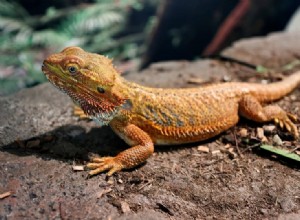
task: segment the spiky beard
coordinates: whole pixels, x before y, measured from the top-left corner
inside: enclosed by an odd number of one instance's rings
[[[71,91],[66,91],[67,94],[81,107],[85,114],[91,117],[95,122],[101,126],[106,125],[108,125],[110,121],[114,118],[123,104],[124,104],[125,100],[117,100],[119,101],[114,100],[114,101],[98,98],[97,99],[90,94],[86,93],[74,93]]]
[[[77,102],[84,112],[94,120],[97,124],[101,126],[108,125],[111,120],[115,117],[119,110],[119,108],[122,106],[116,106],[110,107],[109,111],[108,109],[104,111],[98,106],[102,103],[100,99],[99,101],[98,99],[99,105],[94,105],[94,102],[90,102],[86,100],[76,99]]]
[[[125,99],[121,99],[113,96],[113,100],[109,100],[99,97],[92,92],[84,88],[73,87],[72,85],[66,86],[68,83],[60,81],[61,83],[57,79],[52,79],[46,75],[50,82],[57,88],[64,93],[71,97],[72,100],[78,105],[79,105],[86,115],[93,119],[99,126],[108,125],[111,120],[116,116],[122,106],[125,102]]]

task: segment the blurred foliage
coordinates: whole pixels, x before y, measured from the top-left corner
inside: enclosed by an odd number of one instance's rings
[[[45,79],[40,69],[42,61],[49,53],[57,52],[67,46],[74,45],[79,46],[88,51],[93,52],[102,53],[116,59],[133,59],[138,57],[142,52],[143,47],[141,46],[145,39],[147,33],[151,28],[158,0],[121,0],[117,1],[107,0],[95,0],[90,3],[74,5],[67,7],[58,9],[53,6],[48,7],[42,15],[30,15],[23,6],[16,1],[0,0],[0,89],[0,95],[7,94],[24,87],[29,87],[45,81]],[[142,13],[144,9],[147,13]]]

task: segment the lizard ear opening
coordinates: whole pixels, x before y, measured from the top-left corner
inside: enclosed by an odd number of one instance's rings
[[[98,92],[102,94],[105,93],[105,89],[99,86],[98,85],[97,90]]]

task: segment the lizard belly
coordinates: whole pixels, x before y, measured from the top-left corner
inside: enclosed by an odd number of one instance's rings
[[[120,117],[129,124],[134,124],[148,134],[152,140],[154,144],[161,145],[179,144],[190,143],[205,140],[215,136],[233,126],[237,123],[239,118],[238,113],[238,101],[235,97],[231,97],[224,101],[221,99],[219,93],[205,98],[205,94],[201,94],[203,98],[196,97],[193,92],[190,97],[181,95],[172,97],[162,96],[158,96],[154,99],[148,100],[145,96],[142,102],[134,102],[129,111],[121,112]],[[135,145],[129,140],[127,140],[126,135],[117,129],[113,128],[118,135],[130,145]]]
[[[154,143],[154,144],[161,145],[179,144],[190,143],[205,140],[215,136],[235,125],[238,122],[239,118],[237,110],[233,108],[230,116],[226,116],[220,115],[214,119],[210,118],[208,120],[201,118],[199,119],[195,118],[195,124],[186,126],[171,126],[159,125],[147,120],[139,118],[137,125],[139,127],[146,132],[150,136]],[[196,123],[200,121],[203,123]]]
[[[238,110],[238,100],[235,98],[229,98],[225,101],[222,101],[216,94],[214,97],[192,98],[184,98],[182,96],[172,101],[166,102],[162,101],[155,105],[144,105],[143,110],[139,110],[143,113],[136,114],[132,121],[135,124],[143,130],[147,132],[155,144],[161,145],[178,144],[190,143],[205,140],[215,136],[235,125],[239,121]]]
[[[171,128],[169,127],[161,128],[161,132],[156,132],[152,135],[153,134],[150,134],[155,144],[162,145],[178,144],[191,143],[199,141],[206,140],[217,135],[235,125],[238,121],[238,115],[235,116],[237,117],[231,117],[230,120],[218,121],[218,123],[213,125],[205,126],[206,125],[201,126],[197,126],[182,128]]]

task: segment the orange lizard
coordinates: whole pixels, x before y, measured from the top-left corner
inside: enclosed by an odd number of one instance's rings
[[[297,120],[296,116],[287,113],[278,106],[274,105],[261,106],[264,104],[281,98],[297,87],[300,83],[300,70],[282,81],[266,85],[234,82],[214,84],[197,88],[167,89],[145,87],[124,79],[113,66],[111,60],[101,55],[86,52],[78,47],[68,47],[61,52],[50,56],[44,61],[42,69],[46,76],[53,85],[70,96],[77,105],[90,117],[101,125],[108,125],[131,147],[113,157],[96,157],[86,166],[91,170],[89,174],[94,175],[107,170],[109,176],[120,170],[134,167],[146,161],[154,153],[154,145],[164,145],[190,143],[208,139],[217,135],[235,125],[241,116],[257,122],[266,122],[273,121],[281,127],[292,133],[295,138],[300,137],[296,125],[292,122]]]

